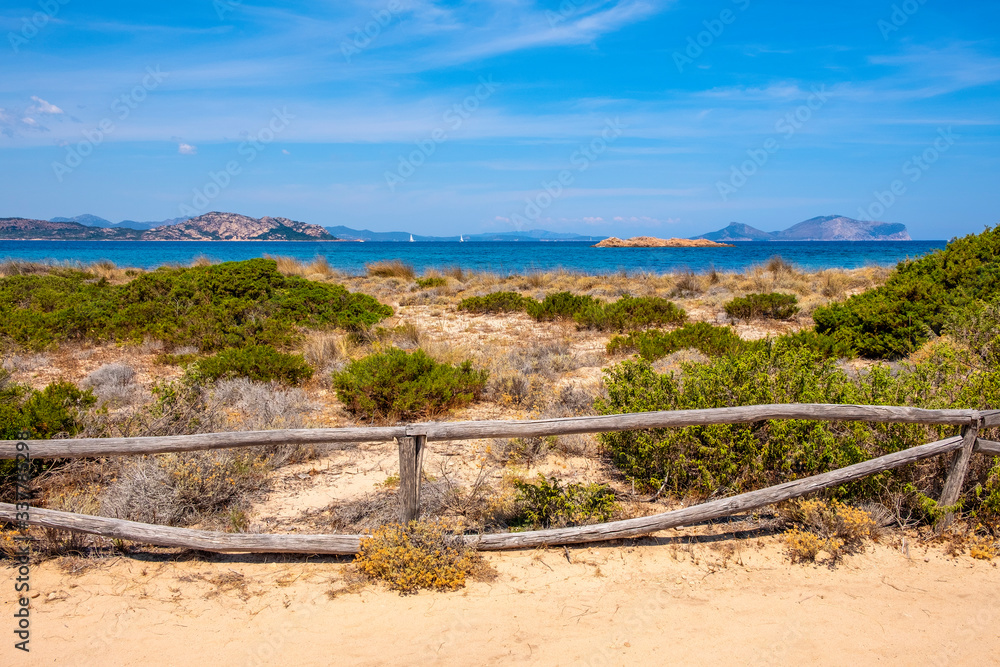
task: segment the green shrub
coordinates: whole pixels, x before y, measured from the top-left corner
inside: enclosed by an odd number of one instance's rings
[[[603,306],[603,302],[593,297],[585,295],[575,295],[569,292],[560,292],[547,295],[541,303],[533,301],[527,304],[526,309],[528,314],[533,318],[539,321],[549,321],[557,319],[573,319],[578,314],[587,309]]]
[[[615,302],[609,304],[591,303],[578,312],[573,318],[583,327],[606,331],[627,331],[647,328],[653,326],[681,325],[686,319],[686,313],[669,300],[659,297],[642,297],[636,298],[625,295]]]
[[[74,436],[82,429],[81,413],[96,404],[96,398],[90,390],[82,391],[70,382],[56,382],[39,391],[10,381],[7,372],[0,369],[0,440],[48,439],[57,435]],[[0,461],[0,498],[8,499],[17,470],[17,462],[12,459]],[[31,464],[31,475],[36,475],[52,466],[52,461],[33,460]]]
[[[763,341],[743,341],[730,326],[720,327],[703,322],[695,322],[669,332],[657,330],[648,330],[632,333],[626,336],[614,336],[606,347],[608,353],[633,352],[638,353],[642,358],[652,361],[666,356],[681,349],[693,348],[709,356],[735,353],[746,348],[762,345]]]
[[[726,303],[724,308],[727,315],[736,319],[758,319],[762,318],[786,320],[794,316],[799,310],[796,304],[798,299],[793,295],[778,293],[751,293],[744,297],[737,297]]]
[[[80,420],[80,412],[96,404],[96,399],[91,390],[81,390],[70,382],[57,382],[49,385],[40,391],[21,385],[8,382],[4,376],[0,381],[0,439],[14,440],[25,436],[30,439],[47,439],[59,434],[70,436],[76,435],[82,427]]]
[[[415,282],[419,288],[425,289],[445,286],[447,283],[447,279],[441,276],[430,276],[428,277],[416,278]]]
[[[535,484],[519,480],[515,481],[517,514],[510,524],[516,527],[533,529],[582,525],[609,521],[614,515],[618,508],[613,491],[606,484],[591,484],[571,483],[564,486],[555,478],[547,479],[539,474],[539,481]]]
[[[348,411],[361,418],[374,421],[397,421],[430,417],[467,404],[481,397],[489,372],[473,370],[471,361],[466,361],[458,366],[436,362],[420,349],[410,354],[395,347],[386,351],[353,361],[342,371],[333,375],[333,384],[340,400]]]
[[[902,357],[916,349],[932,334],[939,334],[947,322],[958,312],[975,307],[976,301],[993,301],[1000,290],[1000,226],[986,229],[983,233],[952,240],[945,248],[913,261],[901,262],[890,275],[885,285],[851,297],[844,302],[817,309],[813,315],[818,333],[830,336],[849,347],[861,356],[886,359]]]
[[[302,355],[281,353],[269,345],[251,345],[246,347],[228,349],[198,361],[192,375],[211,381],[235,377],[244,377],[257,382],[277,381],[287,385],[296,385],[312,377],[313,370],[306,362]]]
[[[816,403],[894,405],[934,408],[994,409],[1000,405],[1000,370],[978,371],[971,368],[965,356],[944,344],[926,362],[894,368],[878,364],[857,377],[840,370],[834,360],[808,348],[780,339],[700,364],[685,363],[680,374],[657,374],[646,360],[628,360],[606,371],[607,398],[595,403],[602,414],[782,403]],[[835,423],[804,420],[772,420],[749,423],[646,430],[603,434],[600,438],[615,466],[640,487],[656,489],[664,485],[678,495],[744,491],[824,472],[954,434],[957,429],[906,424]],[[870,496],[910,484],[931,496],[939,492],[947,465],[927,464],[876,475],[839,490],[840,494]],[[966,493],[966,508],[992,506],[1000,497],[995,473],[983,463],[970,478],[969,487],[980,490],[978,498]]]
[[[459,304],[457,309],[475,313],[494,313],[517,312],[526,310],[529,304],[537,303],[534,300],[514,292],[495,292],[488,295],[465,298]]]
[[[0,340],[35,349],[72,339],[138,341],[148,337],[161,340],[171,347],[197,344],[203,353],[254,344],[289,345],[301,338],[295,327],[337,326],[352,329],[367,327],[391,315],[392,309],[365,295],[349,293],[343,286],[320,283],[278,273],[275,260],[255,259],[200,267],[157,269],[118,287],[83,271],[55,270],[46,275],[18,275],[0,278]]]

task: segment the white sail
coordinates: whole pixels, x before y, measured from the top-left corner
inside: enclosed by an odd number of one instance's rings
[[[414,242],[414,239],[411,233],[410,235],[409,242]]]

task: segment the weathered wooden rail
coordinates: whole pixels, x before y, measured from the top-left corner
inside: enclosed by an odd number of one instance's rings
[[[488,551],[540,546],[581,543],[627,538],[744,512],[839,485],[942,454],[954,452],[940,502],[947,506],[956,504],[973,454],[1000,455],[1000,443],[978,438],[981,429],[1000,425],[1000,411],[934,410],[888,406],[812,404],[780,404],[527,421],[434,422],[390,427],[307,429],[204,434],[184,436],[29,441],[31,458],[65,458],[156,453],[281,444],[320,444],[397,441],[400,459],[400,519],[417,518],[422,460],[428,442],[496,437],[527,437],[748,422],[776,419],[799,419],[963,426],[962,434],[803,479],[656,515],[580,527],[470,536],[465,539]],[[361,535],[231,534],[180,528],[50,510],[32,508],[27,513],[27,523],[158,545],[222,552],[353,554],[359,550]],[[22,520],[25,513],[12,504],[0,503],[0,520]],[[17,441],[0,441],[0,460],[18,457]]]

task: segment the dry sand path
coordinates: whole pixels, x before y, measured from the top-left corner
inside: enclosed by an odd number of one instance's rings
[[[881,544],[835,568],[790,565],[773,538],[723,540],[737,550],[727,556],[706,546],[671,543],[670,537],[636,546],[602,546],[568,550],[555,550],[488,555],[500,576],[491,583],[473,583],[458,593],[424,593],[406,598],[376,587],[329,596],[326,592],[343,588],[347,564],[332,562],[266,562],[235,556],[221,562],[167,561],[139,553],[69,575],[53,560],[35,568],[31,581],[36,590],[30,656],[16,654],[9,639],[0,651],[2,665],[183,665],[478,664],[603,665],[646,664],[978,664],[1000,664],[1000,570],[995,563],[947,557],[935,549],[911,548],[911,557]],[[12,594],[6,594],[0,616],[11,620]],[[3,586],[12,591],[12,571],[5,571]]]

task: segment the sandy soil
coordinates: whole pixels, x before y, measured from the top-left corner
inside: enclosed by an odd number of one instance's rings
[[[882,544],[835,567],[790,565],[773,538],[716,537],[712,543],[681,544],[672,531],[638,543],[487,555],[499,574],[493,583],[474,583],[456,593],[425,593],[404,597],[372,585],[354,593],[344,591],[348,564],[319,559],[293,562],[242,556],[215,557],[212,562],[141,553],[108,561],[55,560],[34,568],[31,654],[18,656],[9,643],[1,649],[3,664],[201,665],[456,664],[861,664],[999,664],[1000,571],[995,564],[910,547],[910,555]],[[11,595],[4,595],[1,617],[11,619]],[[3,586],[9,591],[13,571],[5,569]]]

